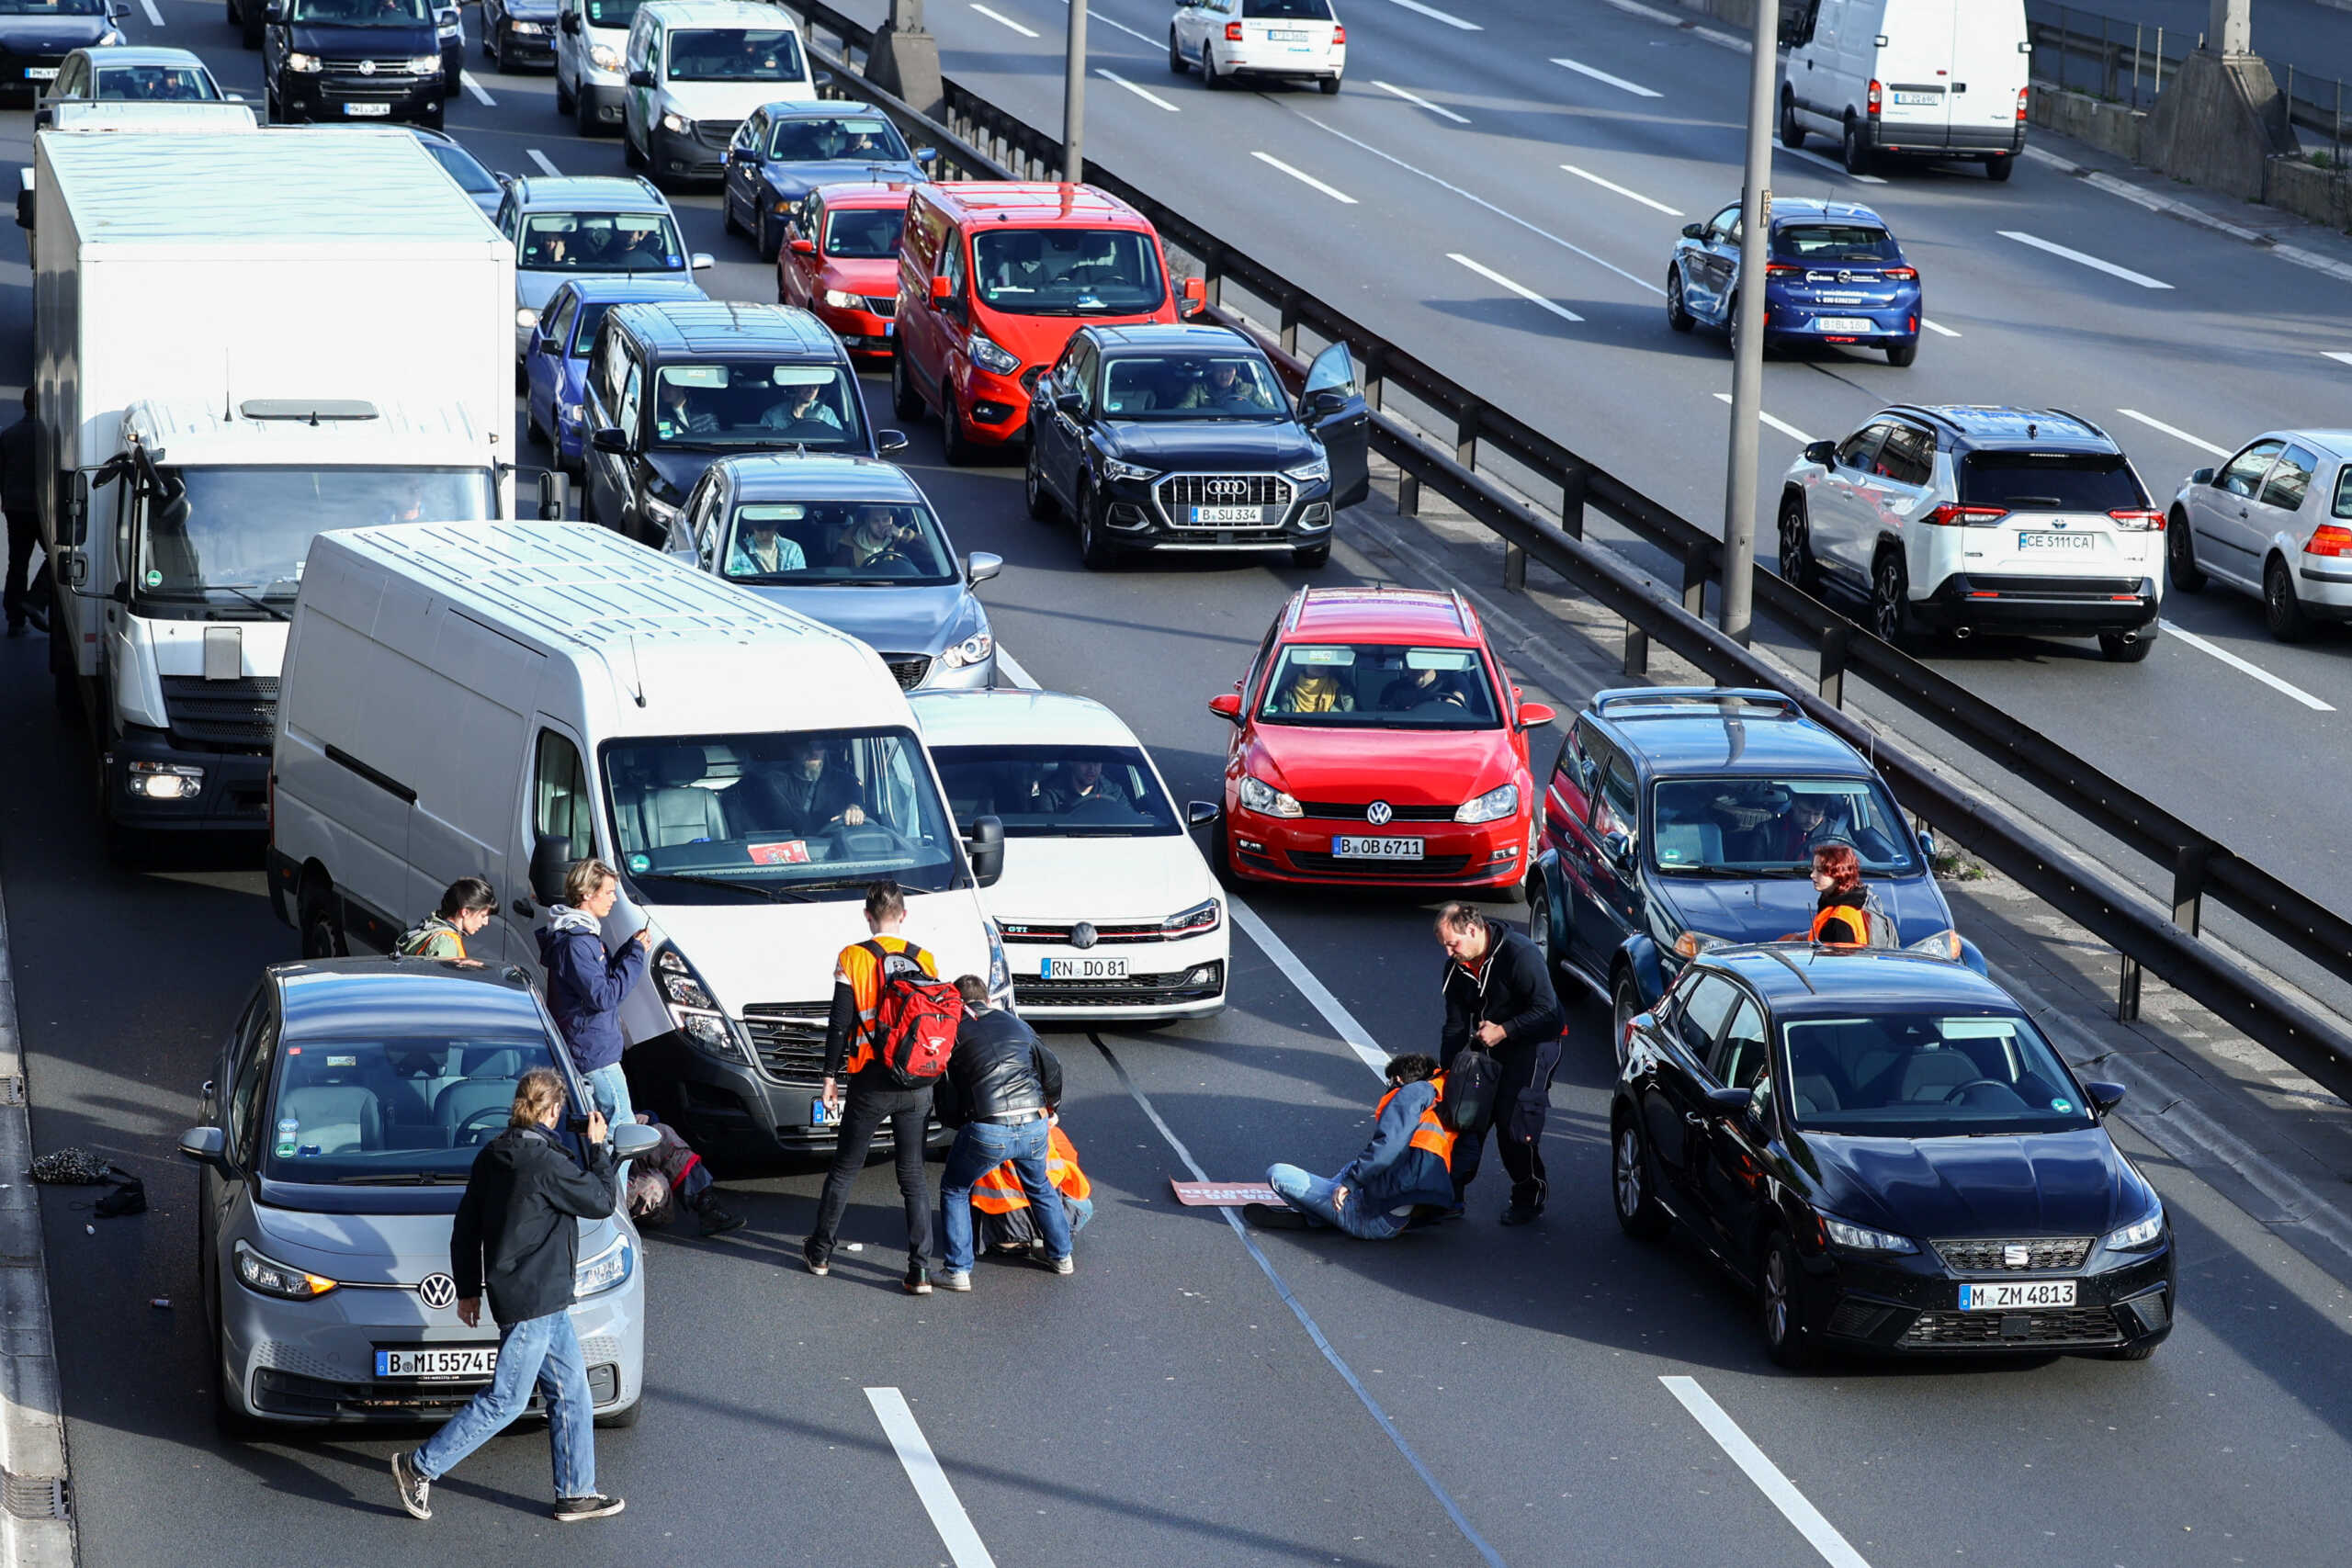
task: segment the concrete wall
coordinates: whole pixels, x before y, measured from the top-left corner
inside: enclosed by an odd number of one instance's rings
[[[2279,157],[2268,162],[2265,203],[2340,231],[2352,227],[2352,183],[2342,172],[2322,168],[2293,159]]]
[[[2086,141],[2100,150],[2139,162],[2147,113],[2085,95],[2035,83],[2028,103],[2030,123]]]

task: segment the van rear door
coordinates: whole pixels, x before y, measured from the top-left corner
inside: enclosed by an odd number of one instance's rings
[[[1886,0],[1872,75],[1882,85],[1878,146],[1890,149],[1924,150],[1949,146],[1954,97],[1955,36],[1962,28],[1959,0]]]
[[[2030,71],[2024,0],[1973,0],[1965,7],[1954,6],[1951,29],[1953,88],[1951,103],[1951,145],[1962,148],[2002,149],[2013,144],[2018,126],[2020,95],[2026,90]]]

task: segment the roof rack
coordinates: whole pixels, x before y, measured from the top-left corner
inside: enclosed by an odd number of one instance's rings
[[[1719,713],[1735,706],[1746,715],[1758,713],[1789,718],[1803,718],[1802,705],[1793,698],[1778,691],[1756,688],[1685,687],[1619,688],[1597,694],[1590,707],[1597,716],[1607,716],[1614,710],[1646,708],[1682,711],[1694,717]]]

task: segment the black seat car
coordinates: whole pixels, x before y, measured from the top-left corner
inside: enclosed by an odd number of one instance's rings
[[[1238,332],[1215,325],[1086,326],[1072,335],[1059,360],[1034,386],[1029,412],[1025,489],[1029,511],[1040,521],[1064,511],[1077,522],[1083,563],[1097,570],[1139,551],[1289,551],[1300,565],[1320,566],[1329,557],[1336,512],[1367,495],[1369,415],[1349,350],[1335,343],[1313,362],[1295,407],[1256,344]]]
[[[1611,1112],[1613,1207],[1622,1228],[1638,1239],[1662,1235],[1673,1222],[1759,1298],[1765,1347],[1781,1365],[1803,1365],[1827,1348],[1895,1354],[2094,1352],[2137,1360],[2167,1337],[2175,1312],[2174,1241],[2159,1195],[2112,1142],[2102,1121],[2124,1092],[2119,1084],[2077,1081],[2022,1007],[1993,982],[1957,963],[1919,953],[1783,944],[1712,950],[1686,967],[1667,998],[1635,1019]]]
[[[901,433],[870,427],[848,353],[832,333],[807,310],[786,306],[695,300],[615,305],[605,315],[591,358],[584,391],[582,519],[610,525],[659,547],[670,538],[686,498],[709,465],[723,456],[760,451],[829,453],[877,457],[904,449]]]

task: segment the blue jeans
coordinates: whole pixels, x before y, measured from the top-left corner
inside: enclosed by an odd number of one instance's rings
[[[1351,1187],[1345,1202],[1334,1201],[1338,1181],[1316,1176],[1292,1165],[1277,1164],[1268,1168],[1267,1179],[1289,1207],[1306,1215],[1313,1225],[1336,1228],[1361,1239],[1388,1239],[1405,1228],[1408,1216],[1367,1213],[1362,1205],[1359,1190]]]
[[[591,1496],[595,1491],[592,1401],[580,1344],[567,1311],[501,1326],[500,1351],[492,1382],[416,1450],[412,1460],[418,1473],[429,1481],[440,1477],[525,1412],[534,1383],[544,1393],[548,1418],[557,1498]]]
[[[635,1116],[624,1071],[620,1064],[616,1062],[583,1074],[583,1080],[593,1098],[595,1109],[605,1116],[609,1127],[616,1127],[634,1121]],[[616,1179],[625,1191],[629,1171],[629,1162],[620,1162],[616,1167]]]
[[[944,1268],[951,1271],[968,1271],[975,1262],[971,1192],[979,1179],[1001,1164],[1013,1162],[1049,1258],[1059,1260],[1071,1255],[1071,1231],[1060,1196],[1048,1179],[1049,1123],[1041,1116],[1013,1126],[974,1121],[959,1130],[945,1163],[940,1193],[945,1241]]]

